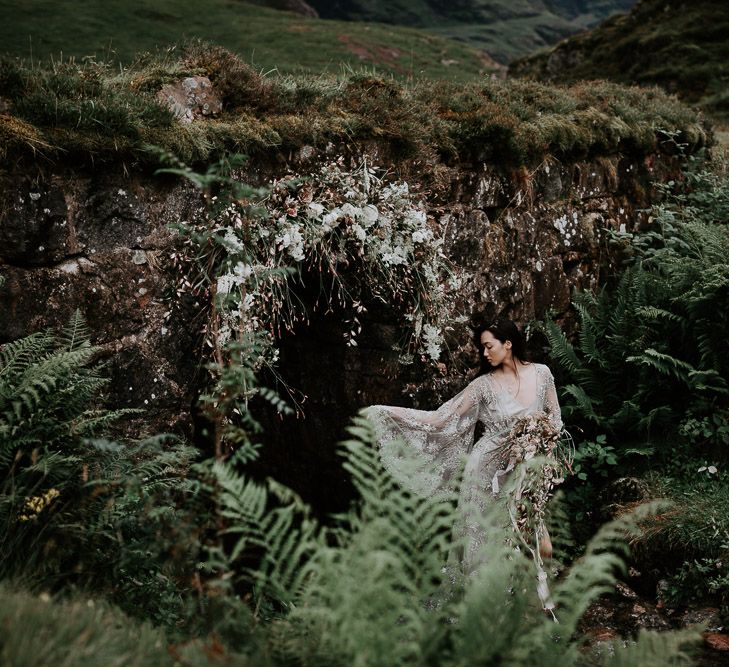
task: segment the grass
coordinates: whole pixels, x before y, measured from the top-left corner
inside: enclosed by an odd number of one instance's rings
[[[676,94],[688,103],[696,104],[713,117],[726,120],[729,116],[729,95],[726,88],[729,83],[729,43],[726,39],[729,29],[729,14],[723,0],[699,0],[689,3],[668,5],[660,0],[644,0],[629,15],[615,17],[594,30],[568,39],[550,50],[514,63],[510,71],[518,75],[565,83],[587,79],[604,78],[626,84],[659,85]],[[561,55],[570,65],[550,69],[547,60]]]
[[[149,143],[173,152],[190,164],[205,162],[228,150],[259,156],[295,150],[305,145],[324,147],[329,142],[342,146],[356,142],[377,141],[394,161],[479,160],[509,168],[538,163],[548,155],[571,160],[619,153],[643,155],[660,149],[666,131],[677,132],[692,150],[703,146],[708,138],[695,113],[657,90],[632,89],[604,82],[581,83],[567,89],[531,82],[482,79],[471,84],[422,79],[407,82],[363,70],[339,76],[262,74],[223,48],[193,42],[187,46],[141,57],[125,69],[94,61],[54,63],[46,68],[10,60],[0,63],[0,86],[9,101],[10,111],[0,116],[0,160],[10,161],[22,156],[51,160],[150,162],[157,159],[145,151]],[[156,93],[162,84],[192,74],[208,75],[222,98],[224,110],[218,119],[181,125],[156,101]]]
[[[675,502],[674,507],[658,520],[652,531],[655,539],[659,539],[678,561],[695,559],[701,557],[718,557],[729,548],[729,516],[725,510],[729,505],[729,476],[721,471],[713,475],[704,471],[696,472],[700,466],[696,465],[689,473],[654,475],[647,480],[655,497],[666,497]]]
[[[46,593],[35,595],[23,589],[10,587],[6,581],[0,588],[0,625],[3,631],[0,641],[0,664],[16,667],[107,667],[111,665],[123,665],[127,667],[202,667],[221,664],[245,666],[251,663],[223,647],[220,637],[212,635],[204,639],[195,639],[176,644],[171,643],[162,630],[147,622],[141,623],[130,618],[114,606],[94,597],[53,598]]]
[[[467,45],[414,29],[385,25],[316,20],[235,0],[157,0],[150,2],[138,0],[29,0],[19,3],[9,0],[0,0],[0,53],[35,61],[92,57],[97,60],[129,65],[140,52],[151,51],[191,39],[212,41],[240,55],[255,69],[262,71],[276,70],[281,73],[340,73],[343,68],[375,67],[380,72],[402,78],[425,76],[460,81],[471,80],[490,70],[481,54]]]
[[[98,665],[121,664],[139,666],[172,665],[173,661],[167,650],[167,643],[162,632],[148,625],[136,623],[108,605],[94,600],[53,602],[48,595],[36,596],[26,592],[9,590],[4,586],[0,591],[0,623],[3,628],[3,637],[0,641],[0,663],[14,667],[62,665],[86,665],[90,667]]]
[[[700,472],[697,464],[651,474],[647,478],[651,496],[668,498],[675,504],[667,511],[654,517],[646,523],[644,536],[636,547],[644,562],[649,562],[660,569],[661,575],[667,582],[667,595],[672,605],[717,605],[725,621],[729,621],[729,516],[725,510],[729,505],[729,477],[720,464],[718,472],[712,474],[704,470]]]

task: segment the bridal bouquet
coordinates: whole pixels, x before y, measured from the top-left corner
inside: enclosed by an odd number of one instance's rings
[[[524,416],[515,423],[507,437],[501,452],[501,460],[504,470],[514,470],[518,465],[539,457],[545,459],[539,466],[527,465],[521,467],[521,473],[517,475],[512,496],[516,511],[514,518],[515,528],[523,534],[544,526],[544,518],[547,503],[552,496],[555,487],[563,482],[565,475],[571,468],[572,454],[570,444],[562,442],[560,429],[544,414]]]
[[[497,452],[501,469],[494,475],[492,486],[494,492],[498,491],[500,477],[512,471],[515,477],[508,503],[510,518],[517,539],[531,554],[537,568],[538,578],[537,591],[545,609],[551,612],[555,605],[551,601],[540,550],[542,540],[549,541],[545,523],[546,506],[556,486],[563,482],[566,473],[570,471],[573,458],[572,439],[566,431],[561,431],[544,413],[521,418],[514,425]],[[537,463],[528,464],[532,459],[542,459]]]

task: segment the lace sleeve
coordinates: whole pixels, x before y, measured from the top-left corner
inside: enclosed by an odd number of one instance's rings
[[[559,431],[563,425],[561,415],[561,410],[559,404],[553,376],[549,368],[544,365],[545,373],[543,407],[544,411]]]
[[[481,402],[484,398],[484,384],[481,378],[477,378],[462,391],[434,411],[427,411],[383,405],[370,406],[363,412],[372,422],[375,428],[383,464],[398,483],[421,496],[430,496],[440,488],[447,487],[457,473],[463,457],[472,443]]]

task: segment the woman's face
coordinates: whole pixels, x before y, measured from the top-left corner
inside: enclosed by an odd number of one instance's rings
[[[490,331],[484,331],[481,335],[480,340],[484,350],[483,354],[491,366],[496,367],[500,366],[503,362],[511,358],[511,342],[507,340],[503,343],[496,338]]]

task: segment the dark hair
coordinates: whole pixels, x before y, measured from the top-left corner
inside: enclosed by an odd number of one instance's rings
[[[512,356],[517,360],[523,363],[528,360],[525,337],[515,323],[508,319],[500,318],[490,323],[482,324],[472,327],[474,334],[473,340],[479,352],[480,362],[480,368],[479,375],[487,374],[496,369],[484,358],[484,347],[481,342],[481,337],[484,332],[488,331],[498,340],[502,343],[510,340],[512,345],[511,350]]]

